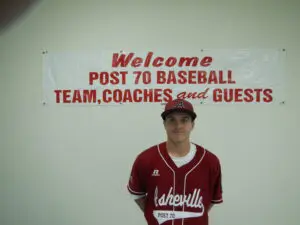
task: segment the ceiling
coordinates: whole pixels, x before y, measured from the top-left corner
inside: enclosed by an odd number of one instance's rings
[[[11,27],[16,22],[29,11],[29,9],[39,0],[0,0],[0,34],[2,34]]]

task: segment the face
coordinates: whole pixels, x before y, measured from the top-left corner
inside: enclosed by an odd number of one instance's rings
[[[190,134],[194,126],[194,122],[193,122],[191,117],[188,114],[175,112],[167,116],[165,121],[164,122],[165,129],[169,140],[176,143],[181,143],[187,141],[189,141]]]

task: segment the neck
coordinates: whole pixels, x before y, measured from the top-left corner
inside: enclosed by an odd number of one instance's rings
[[[190,147],[190,141],[188,140],[183,142],[177,143],[170,140],[167,140],[166,146],[167,148],[168,153],[172,156],[177,157],[182,157],[189,153]]]

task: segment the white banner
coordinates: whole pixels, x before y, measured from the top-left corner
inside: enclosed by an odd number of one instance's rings
[[[97,53],[44,53],[44,60],[43,85],[45,103],[50,104],[85,105],[112,105],[146,103],[164,103],[175,98],[184,98],[195,104],[276,104],[284,102],[284,83],[285,72],[284,67],[285,51],[281,49],[243,50],[199,50],[180,52],[149,51],[139,52],[130,51],[126,52],[120,51],[104,51]]]

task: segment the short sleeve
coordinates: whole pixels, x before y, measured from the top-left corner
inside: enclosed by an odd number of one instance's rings
[[[213,189],[212,191],[213,195],[212,198],[211,203],[216,204],[222,203],[223,201],[223,196],[222,179],[222,175],[221,166],[219,160],[218,160],[216,165],[213,171],[213,186],[212,184]]]
[[[128,191],[132,194],[135,195],[145,195],[146,193],[145,183],[143,174],[143,170],[142,163],[140,157],[137,157],[134,162],[132,167],[129,180],[127,186]]]

